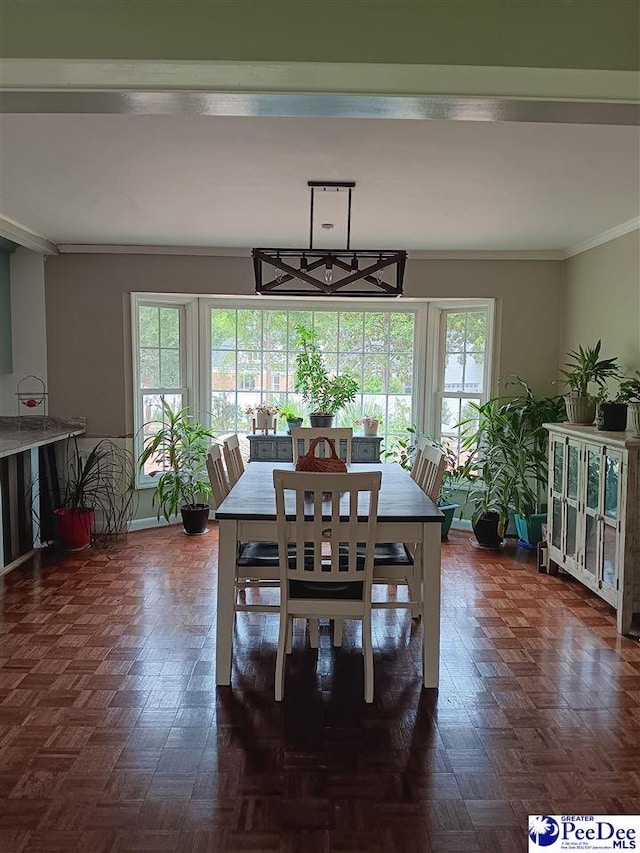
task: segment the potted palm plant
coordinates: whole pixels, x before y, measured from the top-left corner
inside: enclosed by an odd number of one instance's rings
[[[102,439],[88,452],[82,453],[75,438],[62,461],[62,474],[57,492],[59,496],[58,504],[53,510],[59,542],[67,550],[78,550],[89,547],[97,532],[102,536],[114,538],[125,532],[132,514],[134,489],[133,458],[129,451],[117,445],[109,439]],[[99,522],[96,528],[96,515]]]
[[[149,471],[150,476],[157,477],[154,500],[158,507],[157,519],[163,516],[169,523],[180,508],[185,534],[200,535],[207,532],[207,522],[210,510],[208,500],[212,491],[206,465],[207,452],[215,436],[198,420],[193,418],[189,406],[174,410],[161,396],[162,426],[149,438],[139,459],[139,467],[143,470],[149,461],[159,466],[156,470]]]
[[[617,399],[621,402],[625,402],[628,408],[629,426],[630,431],[636,435],[640,435],[640,370],[636,370],[631,376],[626,377],[621,381]]]
[[[604,387],[607,379],[619,377],[619,369],[616,358],[600,359],[601,339],[597,343],[594,347],[581,347],[568,353],[568,361],[564,367],[568,368],[560,371],[570,389],[570,393],[564,397],[566,407],[567,419],[570,423],[581,424],[592,424],[596,415],[597,397],[589,395],[589,386],[594,383],[600,390]]]
[[[321,354],[314,331],[302,325],[296,325],[296,343],[299,349],[296,359],[296,368],[294,384],[295,391],[301,394],[310,409],[309,419],[312,427],[331,427],[336,412],[355,399],[359,386],[355,378],[347,372],[337,376],[329,374]]]

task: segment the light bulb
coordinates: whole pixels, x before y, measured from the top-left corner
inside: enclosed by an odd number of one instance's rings
[[[325,269],[324,276],[324,280],[326,284],[331,284],[333,280],[333,271],[331,265],[327,265]]]

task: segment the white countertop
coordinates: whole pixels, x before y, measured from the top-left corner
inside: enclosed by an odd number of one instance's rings
[[[0,425],[0,458],[12,455],[71,437],[83,434],[85,430],[84,426],[55,424],[50,426],[46,429],[30,427],[20,429],[16,426],[8,426]]]

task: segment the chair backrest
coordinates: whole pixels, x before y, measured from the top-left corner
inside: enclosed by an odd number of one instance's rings
[[[228,494],[230,490],[219,445],[212,445],[207,455],[207,468],[212,488],[212,493],[214,508],[217,508]]]
[[[291,433],[293,449],[293,463],[297,461],[300,456],[308,452],[311,441],[318,437],[328,437],[334,441],[337,455],[344,460],[347,464],[351,464],[353,428],[306,428],[300,427],[291,429]],[[324,448],[325,455],[329,455],[328,449],[324,443],[320,443],[316,448],[315,455],[319,456]]]
[[[440,491],[446,463],[445,455],[443,450],[435,445],[425,441],[421,449],[421,463],[417,481],[425,493],[432,501],[436,502]]]
[[[223,444],[223,451],[230,487],[233,487],[240,477],[244,472],[244,464],[241,453],[238,436],[235,434],[224,439]]]
[[[345,474],[297,472],[274,470],[273,475],[276,497],[277,523],[281,581],[281,595],[285,598],[307,598],[307,595],[295,595],[293,581],[303,583],[308,591],[309,585],[333,584],[330,596],[318,589],[311,597],[317,599],[329,598],[370,602],[377,517],[378,497],[381,481],[381,471]]]

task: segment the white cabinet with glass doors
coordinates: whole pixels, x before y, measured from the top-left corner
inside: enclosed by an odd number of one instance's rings
[[[640,615],[640,484],[638,460],[640,452],[640,439],[629,434],[598,431],[595,427],[564,424],[549,425],[549,508],[547,541],[550,560],[574,576],[617,609],[618,632],[629,633],[634,613]]]

